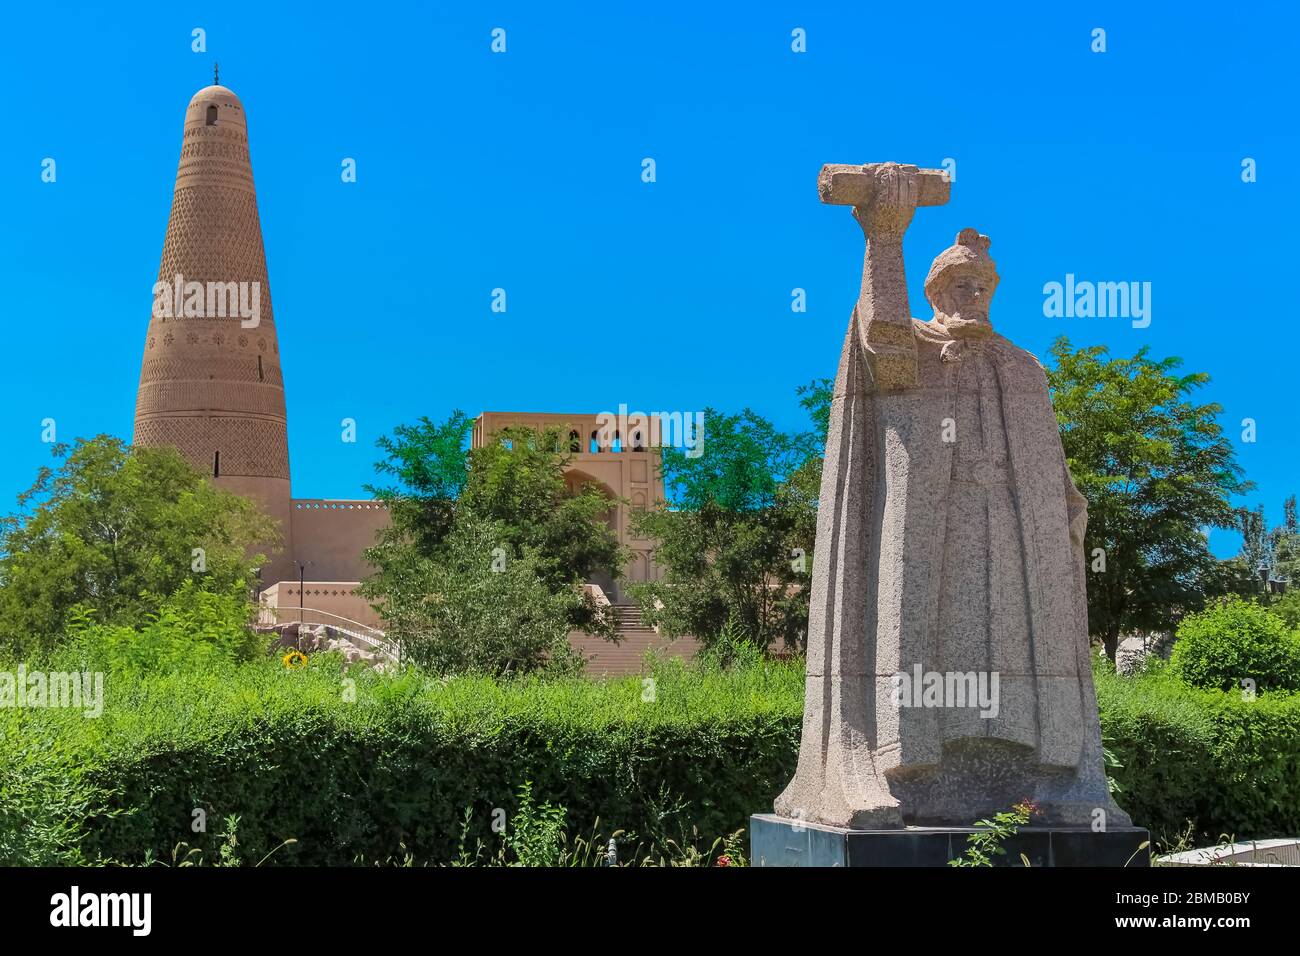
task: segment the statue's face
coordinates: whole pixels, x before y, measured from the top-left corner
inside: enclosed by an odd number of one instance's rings
[[[943,299],[944,311],[948,318],[967,322],[971,321],[989,324],[989,306],[993,291],[992,287],[986,279],[977,273],[961,272],[952,278],[944,291]]]

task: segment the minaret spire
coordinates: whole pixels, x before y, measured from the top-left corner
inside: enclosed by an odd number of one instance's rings
[[[214,61],[214,76],[213,85],[219,85],[219,62]]]
[[[133,443],[144,447],[173,446],[222,488],[254,499],[280,524],[283,548],[268,551],[264,572],[266,584],[297,577],[291,561],[291,507],[286,410],[274,311],[248,148],[246,112],[237,96],[229,89],[206,87],[194,95],[186,109],[177,175],[144,349],[137,401]]]

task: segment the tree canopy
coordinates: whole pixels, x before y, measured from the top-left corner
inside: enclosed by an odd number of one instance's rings
[[[818,438],[812,433],[785,434],[748,408],[733,416],[706,408],[701,452],[696,455],[679,448],[663,447],[661,465],[665,486],[680,508],[661,507],[632,516],[636,533],[658,540],[654,558],[664,573],[661,580],[629,586],[646,620],[670,633],[694,635],[708,645],[728,628],[763,648],[778,640],[799,649],[806,635],[817,479],[808,480],[812,468],[820,475]]]
[[[368,489],[389,503],[392,521],[365,555],[377,572],[363,583],[361,592],[381,608],[392,634],[403,641],[414,659],[440,670],[520,671],[567,659],[567,631],[578,628],[612,638],[615,621],[599,611],[581,584],[597,571],[619,576],[625,556],[606,517],[613,503],[592,484],[573,489],[565,476],[569,443],[554,429],[505,428],[480,448],[466,449],[472,421],[457,409],[441,424],[423,418],[378,441],[385,456],[375,468],[392,482]]]
[[[1202,608],[1208,596],[1224,591],[1224,570],[1208,548],[1207,528],[1234,528],[1239,520],[1230,499],[1251,489],[1218,422],[1221,406],[1194,401],[1194,394],[1210,380],[1204,373],[1180,374],[1180,358],[1152,359],[1144,347],[1131,358],[1112,358],[1103,345],[1075,350],[1064,336],[1051,347],[1054,366],[1046,369],[1066,456],[1073,479],[1088,501],[1089,515],[1086,538],[1089,627],[1113,659],[1121,633],[1171,628],[1182,615]]]
[[[19,654],[51,649],[61,638],[75,606],[89,611],[99,625],[141,626],[187,581],[202,591],[225,594],[234,586],[253,587],[256,567],[280,538],[274,523],[249,500],[217,488],[171,448],[131,448],[110,435],[53,448],[60,465],[41,469],[33,486],[18,497],[19,510],[2,521],[0,535],[0,645]]]

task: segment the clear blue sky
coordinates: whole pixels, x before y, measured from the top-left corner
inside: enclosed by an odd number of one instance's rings
[[[140,361],[189,97],[211,81],[213,59],[245,105],[287,387],[295,495],[357,497],[372,474],[375,438],[402,420],[480,410],[755,409],[788,429],[804,425],[794,386],[832,373],[858,283],[863,239],[846,209],[818,204],[816,175],[823,162],[958,163],[951,204],[918,212],[906,244],[913,314],[930,316],[920,288],[931,259],[966,225],[990,234],[1002,279],[991,317],[1001,331],[1041,356],[1058,334],[1128,355],[1143,344],[1214,376],[1205,397],[1220,402],[1234,440],[1245,416],[1258,421],[1258,441],[1237,448],[1272,521],[1299,484],[1294,334],[1297,189],[1296,5],[1028,4],[1022,9],[985,4],[650,3],[310,4],[292,12],[275,3],[11,5],[0,38],[0,81],[6,91],[0,164],[0,263],[5,281],[8,399],[0,410],[0,498],[10,502],[48,459],[40,422],[54,417],[61,440],[107,432],[129,437]],[[1135,330],[1126,319],[1044,318],[1042,286],[1069,273],[1086,280],[1152,282],[1152,325]],[[340,182],[342,158],[357,159],[358,183]],[[507,289],[508,313],[490,311],[492,288]],[[1242,158],[1258,161],[1258,183],[1241,182]],[[357,420],[357,444],[340,441],[342,418]],[[208,52],[191,53],[192,28],[206,29]],[[43,158],[56,158],[58,182],[41,183]],[[790,311],[793,288],[807,289],[807,313]],[[494,27],[506,29],[507,53],[489,51]],[[1090,52],[1093,28],[1106,29],[1107,53]],[[641,182],[642,158],[655,158],[658,182]],[[793,28],[807,30],[807,53],[791,52]],[[1215,550],[1232,554],[1236,536],[1215,534]]]

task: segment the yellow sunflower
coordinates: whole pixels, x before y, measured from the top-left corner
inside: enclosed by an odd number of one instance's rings
[[[282,658],[285,667],[291,669],[305,667],[309,661],[306,655],[297,650],[292,650]]]

